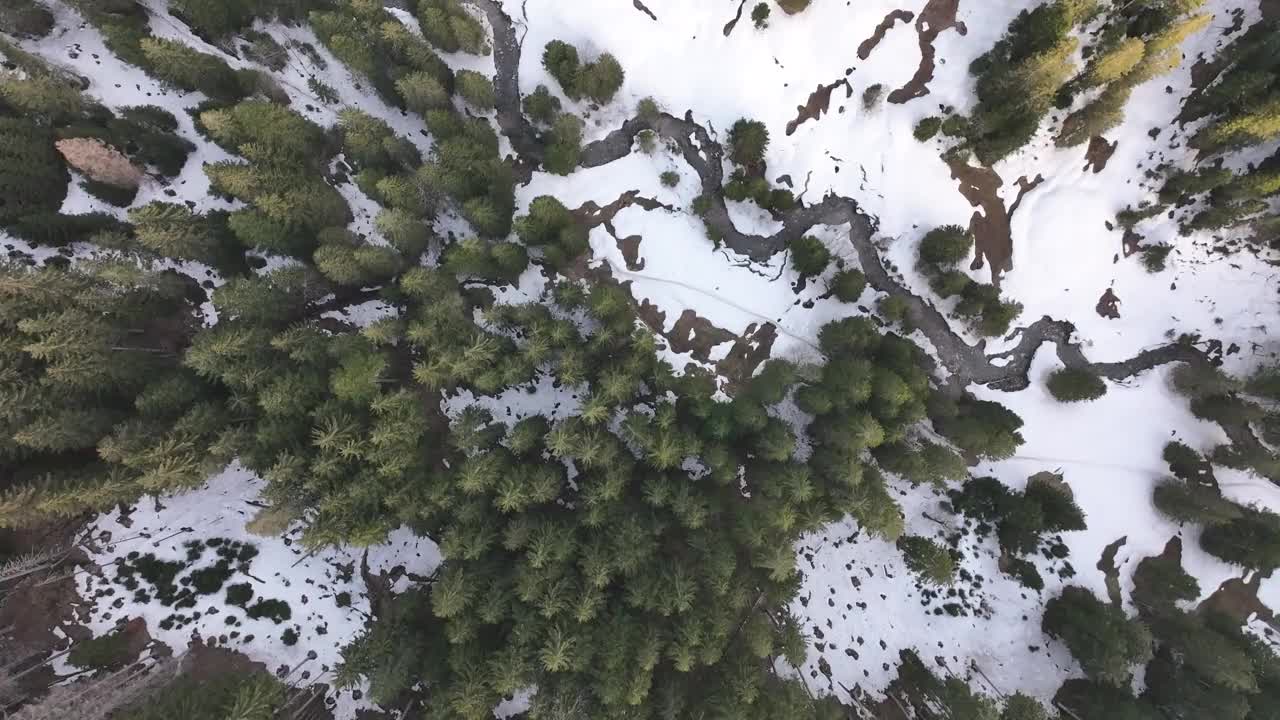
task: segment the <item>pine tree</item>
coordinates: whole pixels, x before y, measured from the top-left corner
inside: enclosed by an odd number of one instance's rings
[[[216,100],[234,101],[244,96],[239,77],[226,63],[216,56],[199,52],[180,42],[167,39],[146,37],[140,41],[141,51],[147,62],[147,69],[159,79],[185,91],[201,92]]]
[[[1098,682],[1122,687],[1128,683],[1132,664],[1146,662],[1152,655],[1152,639],[1149,630],[1138,621],[1127,618],[1122,611],[1099,601],[1088,589],[1070,585],[1061,595],[1047,602],[1042,626],[1046,633],[1064,642],[1089,677]]]
[[[461,70],[456,73],[457,93],[471,105],[480,110],[488,110],[493,109],[496,101],[493,84],[491,80],[481,73],[469,70]]]

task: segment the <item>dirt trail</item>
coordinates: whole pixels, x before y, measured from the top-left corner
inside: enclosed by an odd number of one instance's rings
[[[857,56],[864,61],[869,58],[872,52],[884,38],[896,22],[900,20],[904,23],[910,23],[915,17],[914,12],[898,9],[889,12],[869,37],[860,44],[857,51]]]
[[[740,232],[729,217],[723,195],[723,148],[688,110],[683,118],[664,113],[652,118],[633,118],[601,140],[583,148],[581,167],[598,167],[629,155],[636,133],[649,128],[678,146],[682,155],[697,174],[710,207],[702,219],[728,249],[757,261],[765,261],[817,225],[848,226],[848,239],[872,288],[904,301],[910,321],[927,336],[950,375],[941,385],[944,391],[958,395],[971,383],[1003,391],[1018,391],[1030,385],[1028,371],[1036,352],[1046,343],[1055,345],[1058,358],[1068,367],[1086,369],[1118,383],[1168,363],[1180,363],[1211,366],[1211,356],[1197,345],[1173,343],[1139,352],[1136,356],[1119,362],[1090,362],[1074,337],[1073,324],[1045,317],[1012,331],[1019,344],[1009,350],[988,355],[983,340],[971,346],[952,329],[946,317],[930,301],[909,291],[884,265],[873,237],[877,227],[852,198],[827,194],[818,204],[800,206],[782,215],[782,229],[768,237]],[[499,80],[496,84],[500,124],[525,166],[539,162],[543,153],[531,128],[521,115],[516,70],[520,51],[511,20],[493,0],[464,0],[486,12],[497,38],[495,56]],[[975,213],[985,226],[984,254],[996,269],[1010,267],[1012,246],[1008,234],[1009,214],[995,192],[1001,183],[991,170],[953,163],[953,170],[972,204],[988,208],[989,219]],[[960,26],[954,19],[959,0],[931,0],[917,22],[917,28],[928,27],[933,38],[946,27]],[[1241,450],[1259,447],[1259,441],[1247,425],[1227,423],[1222,429]],[[612,271],[623,277],[634,273],[613,266]],[[1036,185],[1020,181],[1024,194]],[[686,285],[699,293],[706,290]]]
[[[792,135],[799,126],[809,120],[817,120],[829,110],[832,92],[837,88],[843,86],[846,91],[846,99],[852,96],[852,87],[847,79],[843,78],[828,85],[820,85],[809,97],[805,105],[797,106],[797,117],[786,125],[786,136]]]
[[[916,25],[921,53],[920,65],[912,78],[902,87],[890,93],[888,103],[901,104],[929,94],[928,83],[932,81],[936,67],[936,53],[935,42],[942,32],[953,28],[962,36],[967,35],[967,26],[957,19],[960,0],[929,0],[916,21]]]

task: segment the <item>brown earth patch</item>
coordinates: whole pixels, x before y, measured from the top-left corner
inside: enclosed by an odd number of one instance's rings
[[[1086,163],[1083,170],[1092,170],[1094,174],[1100,173],[1106,166],[1118,146],[1118,141],[1108,142],[1103,136],[1093,136],[1086,152]]]
[[[844,86],[846,90],[846,98],[851,97],[852,93],[852,87],[847,79],[841,79],[828,85],[820,85],[809,97],[805,105],[797,106],[797,117],[786,125],[786,135],[791,136],[799,126],[809,120],[819,118],[829,110],[832,92],[840,86]]]
[[[1280,20],[1280,0],[1260,0],[1260,7],[1263,19],[1268,21],[1275,20]]]
[[[858,57],[863,60],[867,59],[897,21],[901,20],[904,23],[910,23],[914,18],[914,12],[898,9],[889,12],[879,24],[871,35],[859,45],[857,52]]]
[[[1241,578],[1233,578],[1225,581],[1201,603],[1198,609],[1201,612],[1214,612],[1229,617],[1243,625],[1253,614],[1275,628],[1275,616],[1273,610],[1265,605],[1258,597],[1258,593],[1261,581],[1270,576],[1271,572],[1254,573],[1248,582]]]
[[[615,200],[602,207],[593,201],[589,201],[571,212],[589,228],[606,223],[611,223],[618,212],[627,207],[634,205],[650,211],[660,209],[673,210],[675,209],[654,199],[639,196],[639,190],[631,190],[622,194]]]
[[[978,270],[984,266],[984,259],[991,264],[992,283],[998,286],[1000,273],[1012,270],[1012,247],[1010,217],[998,192],[1004,182],[992,168],[970,166],[963,160],[954,158],[948,161],[954,179],[959,180],[959,191],[973,206],[982,210],[972,215],[969,228],[975,239],[975,258],[970,269]]]
[[[1141,251],[1141,242],[1145,237],[1135,232],[1131,229],[1126,229],[1122,237],[1122,253],[1125,258]]]
[[[934,44],[939,35],[945,31],[953,28],[962,36],[967,35],[967,26],[956,18],[960,0],[929,0],[916,21],[916,25],[922,57],[916,73],[904,86],[891,92],[887,99],[890,103],[901,104],[929,94],[928,84],[933,78],[936,67],[936,51]]]
[[[623,255],[625,264],[630,271],[635,272],[642,271],[645,267],[645,260],[639,256],[640,244],[643,236],[635,235],[619,238],[614,231],[611,223],[605,226],[614,237],[618,248]]]
[[[1127,543],[1127,536],[1124,536],[1105,547],[1096,568],[1103,572],[1109,600],[1113,606],[1118,608],[1122,607],[1122,597],[1119,579],[1119,570],[1116,564],[1116,557],[1121,547]]]
[[[1009,207],[1008,214],[1011,219],[1020,205],[1024,197],[1044,182],[1044,178],[1041,174],[1037,174],[1036,178],[1030,181],[1024,176],[1020,177],[1016,182],[1019,188],[1019,191],[1012,205]]]
[[[727,356],[718,363],[716,367],[718,373],[729,379],[731,391],[754,375],[756,369],[770,357],[773,344],[777,337],[777,328],[771,323],[757,324],[753,322],[735,342]]]
[[[1112,288],[1107,288],[1098,301],[1095,309],[1098,315],[1104,318],[1111,319],[1120,319],[1119,305],[1122,301],[1114,292]]]

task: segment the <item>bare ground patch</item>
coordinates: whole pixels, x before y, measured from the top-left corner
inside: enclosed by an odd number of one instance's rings
[[[844,86],[846,91],[846,99],[852,96],[852,88],[847,79],[843,78],[835,82],[827,85],[820,85],[809,97],[805,105],[797,106],[797,117],[786,125],[786,135],[791,136],[800,125],[811,119],[815,120],[819,118],[829,110],[832,92],[840,86]]]
[[[912,78],[902,87],[891,92],[888,98],[888,103],[901,104],[928,94],[928,83],[932,81],[936,67],[936,54],[935,41],[945,30],[954,29],[962,36],[967,35],[967,26],[957,19],[960,0],[929,0],[916,21],[916,25],[921,53],[920,65]]]
[[[893,27],[898,20],[904,23],[911,23],[915,16],[913,12],[901,9],[897,9],[889,12],[886,16],[877,26],[871,35],[858,46],[857,54],[860,59],[866,60]]]

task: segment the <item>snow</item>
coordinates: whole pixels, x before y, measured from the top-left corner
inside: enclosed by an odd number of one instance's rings
[[[427,578],[441,562],[436,544],[403,528],[392,532],[385,543],[367,548],[329,548],[307,553],[298,540],[303,525],[296,523],[281,536],[262,537],[245,528],[261,506],[262,481],[235,462],[200,489],[152,502],[143,502],[125,514],[104,513],[89,524],[82,541],[90,551],[89,561],[101,569],[101,575],[86,573],[77,576],[79,594],[89,603],[87,627],[96,635],[102,635],[129,618],[144,617],[152,637],[181,653],[193,637],[240,651],[273,671],[303,669],[290,679],[295,683],[332,682],[331,673],[340,661],[340,649],[360,634],[370,616],[369,596],[361,575],[361,563],[366,557],[371,574],[389,573],[401,580],[392,590],[404,591],[404,577]],[[110,580],[116,575],[112,565],[132,553],[152,553],[162,560],[183,560],[186,554],[185,542],[221,538],[253,544],[260,553],[251,560],[248,573],[234,575],[227,583],[251,582],[257,598],[276,598],[289,603],[293,618],[279,625],[268,618],[250,619],[237,607],[226,604],[222,592],[202,597],[194,609],[180,610],[162,606],[156,599],[141,603]],[[189,614],[199,610],[201,617],[188,625],[165,630],[161,622],[175,612]],[[355,706],[348,692],[338,693],[339,717],[349,719]],[[209,565],[216,559],[211,550],[182,574]],[[287,627],[298,632],[297,644],[287,645],[281,638]],[[116,594],[95,598],[96,592],[113,587]],[[338,595],[349,594],[349,606],[339,606]],[[230,615],[240,621],[234,628],[226,623]]]
[[[978,690],[993,696],[1020,690],[1048,702],[1064,679],[1082,675],[1064,646],[1041,635],[1042,604],[1065,584],[1042,557],[1032,557],[1047,585],[1040,593],[1023,587],[997,568],[999,550],[993,538],[965,537],[960,548],[964,558],[960,565],[981,583],[959,581],[954,589],[968,598],[946,597],[925,603],[920,587],[893,544],[859,532],[854,522],[847,520],[801,540],[799,567],[805,575],[799,598],[790,609],[802,618],[812,646],[800,676],[814,692],[832,692],[844,702],[865,692],[876,699],[896,676],[900,650],[917,649],[922,660],[936,672],[970,678]],[[944,499],[925,486],[914,488],[895,482],[896,495],[906,514],[908,534],[921,535],[944,543],[941,533],[953,533],[961,526],[940,506]],[[954,617],[941,608],[945,602],[965,605],[964,613]],[[831,682],[824,678],[819,668],[820,657],[831,667]],[[1083,561],[1073,553],[1069,559],[1079,572]]]
[[[1041,350],[1030,369],[1031,387],[1017,393],[1003,393],[975,386],[969,389],[980,398],[1001,402],[1023,418],[1026,424],[1021,431],[1026,441],[1013,459],[984,463],[974,469],[974,476],[991,475],[1013,488],[1024,488],[1027,478],[1040,471],[1061,472],[1085,514],[1088,530],[1064,535],[1079,576],[1074,580],[1106,598],[1105,575],[1094,567],[1107,546],[1122,538],[1127,539],[1115,557],[1125,597],[1132,591],[1132,570],[1142,558],[1160,554],[1168,541],[1177,535],[1183,537],[1183,566],[1200,581],[1203,599],[1227,578],[1240,575],[1242,571],[1213,558],[1198,547],[1198,529],[1178,526],[1161,515],[1151,502],[1153,488],[1170,473],[1161,456],[1165,444],[1178,440],[1204,452],[1227,440],[1219,426],[1192,417],[1186,400],[1172,392],[1168,379],[1170,367],[1157,368],[1124,384],[1110,383],[1104,397],[1087,403],[1060,404],[1044,389],[1047,375],[1062,366],[1053,353]]]

